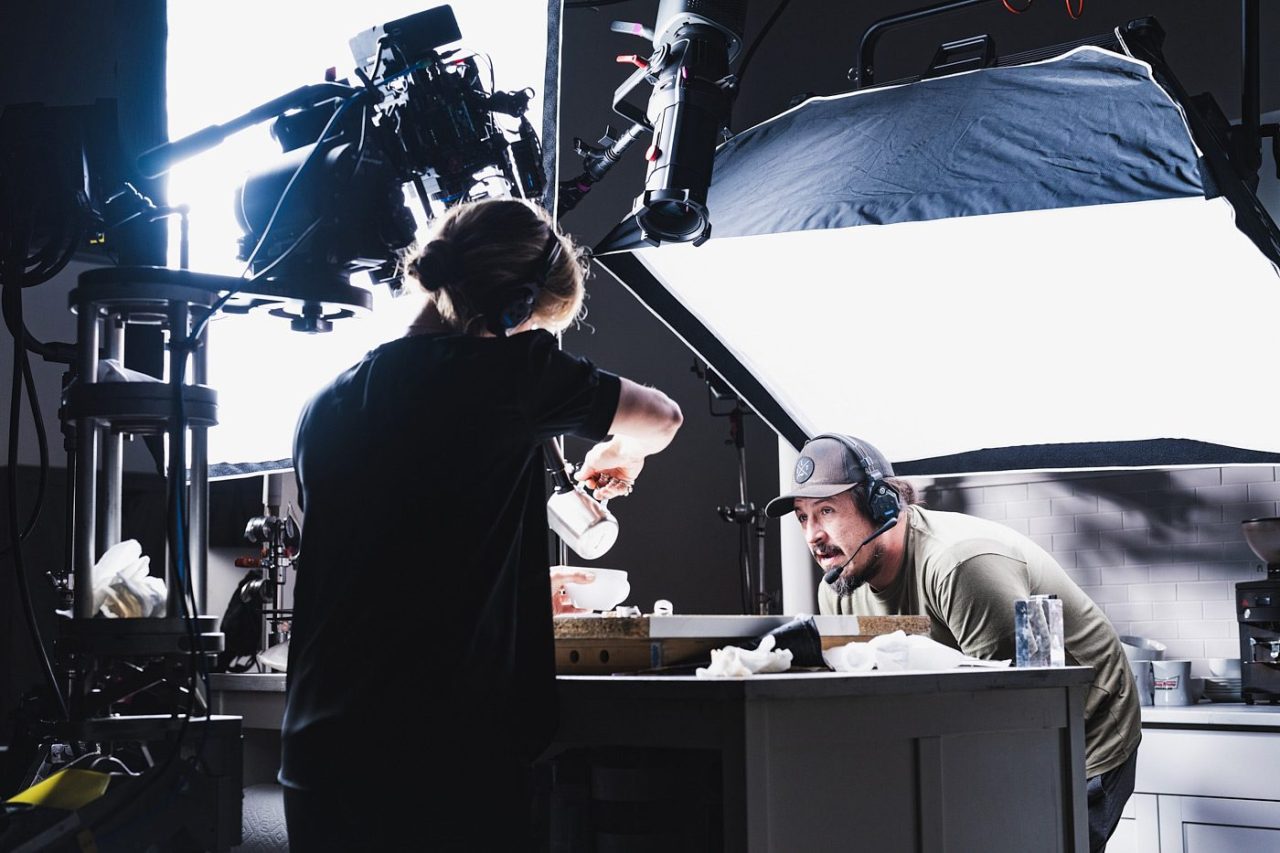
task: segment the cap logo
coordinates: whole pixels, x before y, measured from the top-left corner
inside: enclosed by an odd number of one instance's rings
[[[813,459],[807,456],[801,456],[797,461],[794,472],[794,480],[796,484],[801,484],[807,481],[813,475],[815,468],[815,463]]]

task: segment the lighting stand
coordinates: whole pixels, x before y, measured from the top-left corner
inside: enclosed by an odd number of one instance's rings
[[[739,525],[740,538],[739,557],[742,573],[742,606],[744,614],[768,615],[774,611],[777,600],[775,595],[766,590],[766,533],[768,520],[763,508],[758,508],[749,500],[746,460],[744,417],[749,413],[738,397],[724,384],[722,379],[704,366],[695,365],[692,370],[707,383],[710,395],[710,411],[713,416],[728,417],[730,426],[730,443],[734,444],[738,458],[739,495],[736,504],[717,506],[717,512],[724,521]],[[716,401],[731,401],[731,408],[727,411],[716,411]],[[756,554],[754,572],[751,558],[753,534]]]

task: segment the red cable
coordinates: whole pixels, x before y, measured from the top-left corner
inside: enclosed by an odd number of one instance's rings
[[[1077,0],[1077,5],[1075,10],[1072,9],[1072,0],[1065,0],[1066,7],[1068,15],[1074,20],[1078,20],[1083,12],[1083,6],[1084,0]]]
[[[1002,4],[1006,10],[1013,14],[1021,14],[1031,8],[1033,0],[1025,0],[1025,5],[1021,8],[1016,8],[1010,4],[1009,0],[1001,0]],[[1068,4],[1071,0],[1067,0]],[[1081,4],[1084,0],[1080,0]]]

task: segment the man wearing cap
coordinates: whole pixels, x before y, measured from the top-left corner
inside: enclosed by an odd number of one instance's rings
[[[918,504],[913,486],[894,477],[891,465],[876,448],[852,436],[830,433],[807,441],[794,468],[793,489],[769,502],[766,513],[774,518],[794,511],[809,548],[825,575],[817,596],[821,614],[928,615],[931,638],[974,657],[997,660],[1015,657],[1014,600],[1035,595],[1055,595],[1062,600],[1066,663],[1094,668],[1094,679],[1085,702],[1087,800],[1091,851],[1103,850],[1133,789],[1141,722],[1135,683],[1117,634],[1107,618],[1046,551],[1026,537],[998,523],[959,513],[928,510]]]

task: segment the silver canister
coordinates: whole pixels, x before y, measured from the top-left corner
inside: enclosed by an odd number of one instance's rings
[[[577,554],[585,560],[597,559],[605,554],[613,545],[618,537],[619,527],[617,520],[602,502],[596,500],[580,486],[567,491],[554,493],[548,501],[547,506],[549,527]]]

